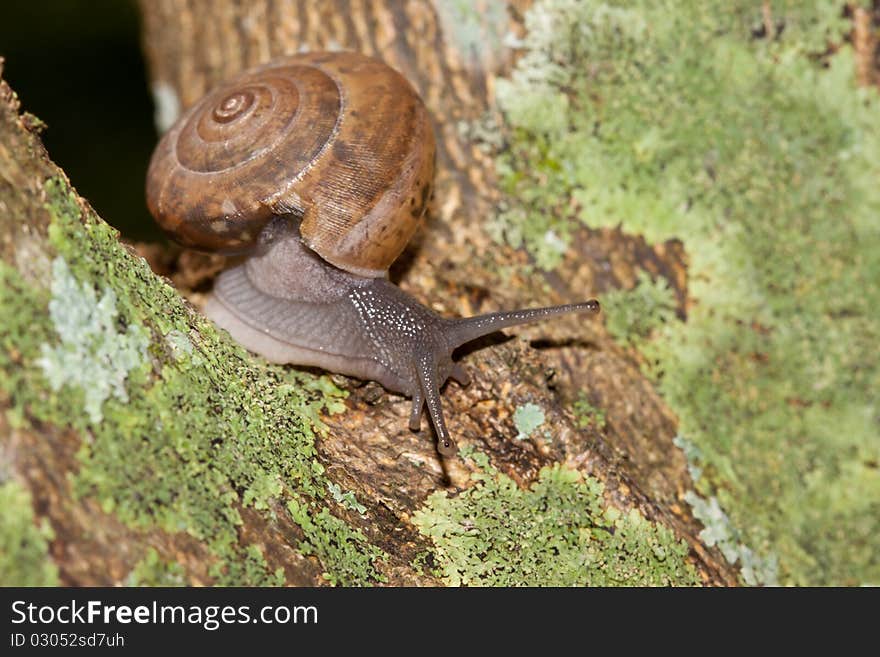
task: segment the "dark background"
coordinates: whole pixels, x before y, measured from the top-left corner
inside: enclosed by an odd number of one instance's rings
[[[3,76],[18,94],[24,111],[34,114],[49,126],[41,135],[52,159],[63,168],[80,194],[89,200],[99,214],[131,240],[155,240],[162,239],[146,208],[143,191],[146,169],[157,135],[152,118],[153,108],[140,47],[139,13],[134,0],[3,0],[0,4],[0,56],[5,57]]]

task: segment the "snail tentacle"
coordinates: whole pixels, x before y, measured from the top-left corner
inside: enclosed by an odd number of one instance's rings
[[[421,386],[412,393],[412,404],[409,425],[410,430],[415,431],[419,431],[421,427],[421,415],[424,404],[424,398],[421,391]]]
[[[537,308],[495,312],[468,318],[448,320],[449,325],[448,334],[450,342],[454,347],[458,347],[476,339],[505,328],[541,321],[554,316],[572,313],[586,313],[595,314],[599,312],[601,306],[597,300],[592,299],[585,302],[579,303]]]
[[[436,433],[438,451],[445,456],[453,455],[457,449],[456,443],[451,437],[446,426],[442,410],[437,373],[437,365],[432,354],[424,354],[419,357],[418,365],[419,383],[426,402],[429,416]]]

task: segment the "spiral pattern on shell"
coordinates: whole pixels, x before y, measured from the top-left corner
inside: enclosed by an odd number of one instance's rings
[[[401,252],[422,219],[432,188],[435,145],[428,115],[418,95],[401,75],[380,61],[354,53],[313,53],[282,58],[248,71],[214,89],[188,110],[162,139],[153,154],[147,178],[147,205],[165,231],[182,244],[203,250],[230,253],[246,251],[256,243],[264,227],[275,216],[288,216],[299,223],[303,241],[330,263],[352,272],[372,276],[381,275]]]

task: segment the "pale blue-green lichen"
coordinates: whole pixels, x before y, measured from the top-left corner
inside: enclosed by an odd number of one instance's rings
[[[854,584],[880,580],[880,426],[876,392],[880,387],[880,285],[880,131],[878,90],[856,87],[844,3],[768,2],[775,34],[767,34],[761,3],[746,1],[674,2],[541,0],[526,14],[525,53],[509,79],[497,85],[509,148],[498,156],[498,170],[507,195],[493,232],[529,249],[540,267],[554,267],[560,260],[543,244],[548,231],[567,243],[579,225],[621,227],[654,243],[678,237],[688,253],[688,320],[673,320],[668,312],[645,330],[628,321],[615,330],[626,341],[634,334],[648,372],[680,420],[680,432],[702,452],[697,489],[705,500],[715,497],[737,531],[736,544],[750,545],[757,555],[777,555],[782,584]],[[657,292],[640,284],[633,292]]]
[[[470,0],[447,0],[437,3],[434,7],[443,25],[443,35],[454,42],[457,51],[466,64],[471,64],[480,54],[499,52],[509,22],[506,5],[501,2],[488,2],[478,6]]]
[[[687,463],[688,470],[692,480],[696,482],[702,477],[702,468],[699,464],[703,458],[702,452],[699,447],[679,434],[673,440],[673,444],[681,449],[684,453]]]
[[[730,564],[741,564],[740,573],[745,583],[751,585],[777,585],[778,563],[775,555],[761,557],[739,540],[739,533],[732,525],[728,517],[720,507],[717,498],[711,496],[707,501],[692,491],[685,493],[685,499],[691,507],[695,516],[704,526],[699,535],[701,540],[709,547],[717,546]]]
[[[720,505],[716,497],[704,498],[693,491],[686,491],[684,498],[691,508],[695,518],[705,526],[699,535],[702,541],[709,547],[717,546],[730,564],[740,564],[740,575],[743,582],[749,585],[765,585],[774,586],[778,584],[778,557],[774,554],[760,555],[743,543],[741,534],[732,524]],[[701,463],[703,456],[699,447],[678,434],[672,442],[685,453],[689,473],[694,483],[698,483],[702,475]]]
[[[165,133],[175,122],[179,118],[181,111],[181,105],[179,97],[173,87],[169,84],[163,81],[159,81],[154,83],[151,89],[154,106],[154,123],[159,134]]]
[[[0,586],[58,586],[58,571],[48,552],[48,545],[53,537],[53,531],[46,520],[36,522],[33,514],[31,496],[26,488],[14,480],[10,480],[0,483]]]
[[[129,372],[145,363],[148,340],[147,332],[139,325],[133,323],[121,329],[114,290],[105,286],[101,295],[97,295],[94,288],[87,284],[81,284],[71,274],[63,258],[57,256],[52,265],[52,298],[49,304],[49,314],[61,343],[41,345],[41,357],[38,362],[47,378],[52,389],[57,392],[64,384],[80,389],[84,396],[84,408],[92,423],[97,424],[102,420],[101,406],[111,395],[123,402],[129,401],[124,384]]]
[[[270,569],[258,547],[239,540],[240,506],[251,505],[273,522],[270,501],[303,500],[299,517],[305,539],[298,546],[304,553],[334,556],[340,544],[351,557],[346,563],[324,562],[330,581],[367,585],[380,579],[373,562],[383,554],[360,534],[322,508],[328,481],[315,450],[315,434],[324,430],[321,413],[342,411],[342,393],[328,379],[256,362],[187,306],[177,293],[119,244],[115,231],[89,213],[83,217],[75,196],[62,180],[48,180],[45,186],[51,243],[64,265],[63,277],[94,315],[104,302],[97,325],[106,327],[115,308],[114,323],[99,336],[112,342],[128,335],[128,326],[142,326],[150,341],[140,366],[130,369],[125,380],[127,402],[112,393],[100,403],[101,422],[95,423],[84,408],[84,391],[68,384],[53,391],[40,364],[42,345],[58,343],[58,328],[49,309],[51,292],[24,279],[12,268],[0,262],[0,389],[10,408],[7,415],[21,425],[44,423],[70,428],[83,438],[70,481],[76,494],[97,500],[105,511],[138,529],[188,533],[205,544],[212,559],[208,571],[218,585],[283,584],[283,571]],[[94,332],[79,332],[81,340],[98,342]],[[102,290],[92,305],[86,289]],[[112,288],[115,299],[102,291]]]
[[[517,407],[513,416],[514,424],[518,432],[516,439],[523,440],[527,438],[545,422],[545,413],[541,407],[532,403],[528,403]]]
[[[351,491],[343,491],[339,485],[330,481],[327,485],[328,490],[335,501],[345,508],[355,511],[363,516],[366,512],[366,507],[357,501],[355,494]]]
[[[176,360],[180,360],[198,358],[192,342],[186,334],[182,330],[174,329],[165,334],[165,340],[171,352],[172,356]]]
[[[602,482],[560,465],[542,468],[537,480],[526,490],[520,489],[513,480],[491,467],[486,455],[463,448],[462,455],[476,463],[475,485],[453,497],[444,491],[434,492],[412,519],[418,528],[434,542],[435,572],[451,585],[488,586],[639,586],[698,585],[700,580],[687,558],[689,548],[664,525],[647,521],[637,510],[623,511],[605,503]],[[420,556],[419,563],[426,563],[426,557]]]

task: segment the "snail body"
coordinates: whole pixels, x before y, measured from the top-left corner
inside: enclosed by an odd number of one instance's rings
[[[446,456],[456,452],[441,411],[439,388],[450,377],[466,386],[469,378],[463,367],[452,360],[453,349],[478,337],[508,327],[571,312],[598,312],[596,300],[576,304],[489,314],[465,319],[442,318],[388,281],[387,270],[422,222],[433,184],[434,139],[427,111],[409,83],[389,66],[356,53],[314,53],[282,58],[244,73],[214,90],[193,106],[162,139],[153,154],[147,180],[148,207],[164,230],[182,244],[203,250],[247,254],[245,261],[219,275],[204,312],[243,346],[274,362],[311,366],[378,382],[390,391],[413,397],[410,428],[417,431],[425,404],[437,434],[439,451]]]

